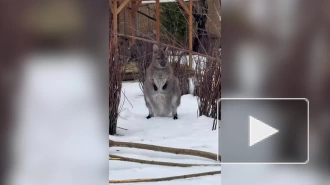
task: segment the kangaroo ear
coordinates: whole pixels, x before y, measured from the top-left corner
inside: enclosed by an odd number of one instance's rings
[[[153,52],[155,52],[159,51],[159,48],[157,44],[154,44],[153,47]]]

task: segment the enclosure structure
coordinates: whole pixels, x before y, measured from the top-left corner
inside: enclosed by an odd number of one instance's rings
[[[131,6],[131,34],[132,44],[135,44],[136,40],[136,35],[135,33],[137,28],[136,27],[134,23],[134,21],[136,18],[137,10],[138,12],[140,5],[141,7],[142,2],[147,2],[151,3],[153,2],[157,5],[155,6],[156,14],[156,41],[159,45],[160,41],[160,1],[162,0],[153,0],[155,1],[147,0],[110,0],[109,6],[111,11],[113,15],[112,28],[113,26],[114,36],[114,44],[116,49],[118,50],[118,14],[126,7],[127,7],[129,3]],[[188,15],[188,26],[189,54],[189,65],[191,68],[192,64],[193,44],[193,0],[185,0],[189,2],[187,6],[184,0],[173,0],[173,2],[178,2],[182,8]]]
[[[173,69],[174,74],[179,80],[182,95],[193,94],[197,99],[198,109],[196,106],[198,116],[203,116],[214,118],[213,129],[216,127],[216,102],[220,97],[220,65],[221,61],[220,48],[221,48],[220,41],[220,2],[217,0],[116,0],[110,0],[110,19],[109,23],[110,31],[110,55],[109,70],[110,78],[109,103],[110,111],[109,115],[111,128],[110,135],[116,134],[116,124],[118,116],[121,111],[120,102],[122,83],[123,80],[133,80],[138,82],[138,87],[143,91],[147,68],[149,67],[153,56],[153,44],[159,44],[162,46],[168,47],[169,63]],[[206,22],[215,27],[214,32],[209,32],[206,26]],[[185,36],[176,35],[178,29]],[[201,46],[199,49],[194,48],[197,42]],[[151,24],[146,23],[146,20],[150,20]],[[124,101],[127,97],[124,94]]]

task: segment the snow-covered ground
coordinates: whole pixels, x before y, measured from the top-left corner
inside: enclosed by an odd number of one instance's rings
[[[138,83],[128,82],[123,84],[123,91],[128,100],[126,101],[122,93],[121,102],[123,106],[117,126],[128,130],[117,129],[118,136],[109,136],[112,140],[142,143],[179,148],[193,149],[217,153],[218,149],[218,138],[217,131],[212,131],[213,118],[203,117],[197,117],[197,99],[191,95],[184,95],[181,100],[181,104],[178,110],[179,119],[174,121],[172,117],[154,117],[150,119],[146,119],[148,111],[144,101],[143,94],[139,87]],[[211,171],[221,170],[221,167],[191,167],[187,168],[159,166],[110,160],[109,163],[109,179],[113,180],[126,179],[155,178],[206,172]],[[218,162],[207,159],[198,157],[177,155],[151,151],[135,149],[117,148],[113,147],[109,149],[111,154],[141,159],[183,163],[193,163],[214,164]],[[165,184],[178,185],[191,185],[198,184],[217,185],[221,184],[221,175],[209,176],[178,180],[159,182],[152,182],[161,185]],[[138,183],[141,184],[152,184],[150,183]]]

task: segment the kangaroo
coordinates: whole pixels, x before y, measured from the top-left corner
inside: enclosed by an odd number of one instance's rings
[[[174,120],[178,119],[177,108],[180,104],[181,98],[181,92],[178,78],[174,76],[173,70],[169,63],[168,58],[168,53],[167,48],[159,48],[155,43],[153,46],[153,52],[152,61],[148,68],[147,68],[145,81],[144,84],[144,97],[146,105],[149,110],[149,115],[145,118],[149,119],[154,116],[158,116],[162,117],[172,115]]]

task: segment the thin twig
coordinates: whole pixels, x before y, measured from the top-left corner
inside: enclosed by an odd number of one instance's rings
[[[127,97],[124,91],[122,89],[122,93],[127,101],[128,101],[132,108],[133,108],[133,105],[132,104]]]
[[[129,130],[124,128],[119,127],[117,127],[117,128],[125,130]]]

